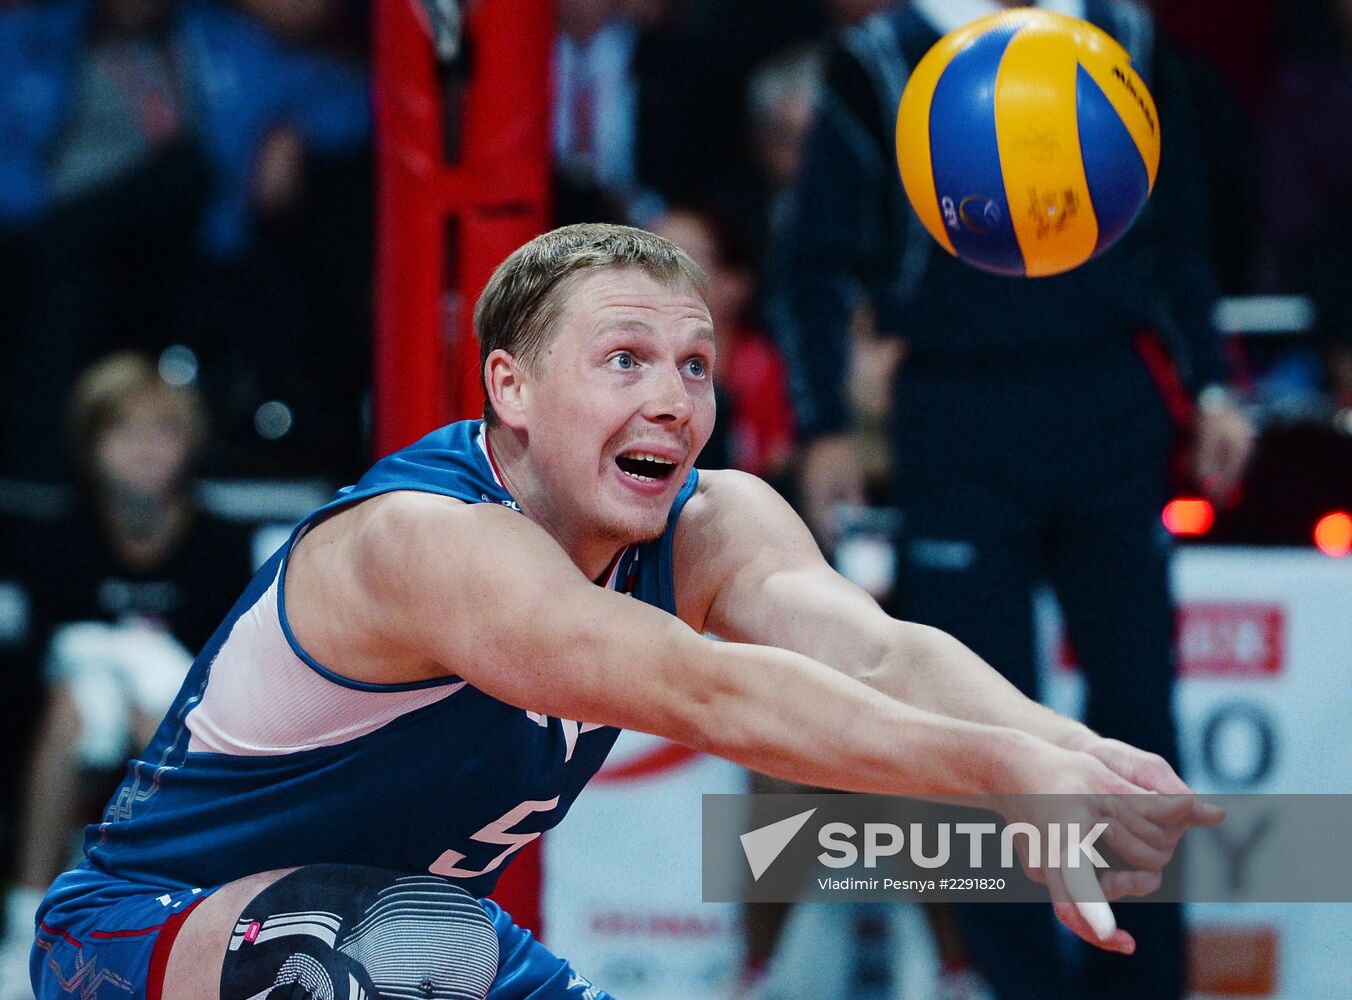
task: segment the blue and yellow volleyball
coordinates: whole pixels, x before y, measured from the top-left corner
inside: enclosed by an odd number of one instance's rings
[[[899,105],[896,132],[898,162],[906,195],[927,230],[948,252],[981,269],[1004,275],[1042,277],[1069,271],[1107,250],[1129,229],[1153,190],[1160,157],[1159,121],[1153,99],[1123,46],[1088,21],[1026,7],[975,20],[941,39],[916,66]]]

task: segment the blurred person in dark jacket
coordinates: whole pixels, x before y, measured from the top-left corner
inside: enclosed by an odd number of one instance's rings
[[[847,432],[848,323],[861,300],[872,309],[878,328],[907,344],[893,399],[894,496],[902,524],[898,545],[898,615],[952,632],[987,658],[1026,694],[1037,696],[1037,660],[1032,606],[1034,587],[1045,577],[1056,592],[1089,686],[1085,720],[1093,729],[1179,760],[1170,702],[1174,674],[1167,535],[1161,523],[1173,426],[1137,342],[1164,342],[1196,403],[1194,469],[1199,486],[1218,499],[1234,490],[1251,447],[1253,428],[1229,396],[1219,337],[1209,322],[1216,284],[1206,247],[1209,225],[1188,95],[1144,8],[1117,0],[1049,0],[1040,6],[1090,19],[1124,43],[1158,99],[1164,155],[1153,201],[1120,245],[1072,273],[1036,281],[989,276],[950,258],[930,240],[905,202],[894,159],[894,117],[910,68],[945,33],[1005,5],[981,0],[912,0],[846,33],[827,59],[826,83],[802,172],[777,241],[770,316],[790,366],[803,448],[799,483],[807,520],[829,546],[834,508],[863,499],[859,462]],[[1009,906],[960,908],[968,949],[1001,1000],[1013,998],[1176,998],[1183,992],[1183,933],[1178,906],[1125,907],[1122,917],[1150,959],[1076,955],[1072,970],[1045,915]]]
[[[1262,245],[1257,286],[1265,292],[1308,292],[1309,271],[1328,261],[1332,270],[1347,274],[1345,214],[1352,206],[1352,174],[1346,167],[1352,159],[1352,12],[1348,13],[1348,42],[1320,58],[1307,55],[1285,64],[1276,76],[1263,121],[1260,164],[1263,196],[1260,207]]]

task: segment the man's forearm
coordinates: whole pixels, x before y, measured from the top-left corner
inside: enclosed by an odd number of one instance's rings
[[[682,670],[682,681],[698,686],[680,700],[689,705],[679,738],[689,745],[791,781],[849,791],[921,796],[1007,792],[1039,772],[1036,763],[1057,750],[1017,729],[958,718],[888,698],[829,667],[783,649],[735,643],[715,643],[694,669]]]
[[[913,623],[896,622],[895,637],[881,663],[858,678],[882,693],[916,707],[968,721],[1017,729],[1070,749],[1082,750],[1097,737],[1085,726],[1027,698],[993,668],[955,638],[939,630]]]

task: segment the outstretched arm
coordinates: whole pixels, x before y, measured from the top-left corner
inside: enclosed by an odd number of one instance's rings
[[[933,713],[896,700],[800,652],[760,644],[715,642],[659,609],[591,584],[543,529],[518,513],[488,504],[468,505],[426,494],[396,493],[361,504],[316,527],[296,548],[286,579],[287,613],[300,643],[322,663],[356,680],[394,683],[453,673],[501,701],[541,713],[654,733],[789,780],[847,790],[897,794],[984,793],[1015,786],[1011,762],[1029,757],[1039,743],[1021,732]]]
[[[800,652],[855,678],[883,694],[928,711],[981,724],[1017,729],[1067,749],[1090,753],[1141,790],[1186,795],[1191,791],[1162,757],[1099,736],[1082,725],[1027,698],[983,660],[950,635],[935,629],[890,618],[867,594],[828,566],[800,518],[771,488],[753,476],[725,471],[702,474],[702,491],[688,503],[677,538],[678,579],[690,581],[683,590],[682,616],[699,628],[738,642],[767,642]],[[696,573],[685,572],[686,566],[702,568]]]
[[[866,593],[829,568],[801,520],[775,492],[756,478],[733,472],[703,473],[701,490],[688,504],[677,535],[678,603],[682,616],[699,628],[736,642],[765,642],[799,651],[860,681],[871,689],[922,710],[975,723],[986,732],[1024,732],[1038,748],[1014,764],[1004,794],[1069,792],[1131,795],[1133,820],[1109,828],[1109,843],[1132,867],[1103,877],[1103,888],[1109,897],[1153,892],[1179,838],[1191,825],[1214,825],[1224,814],[1191,798],[1190,789],[1162,758],[1099,736],[1080,724],[1029,700],[959,641],[935,629],[890,619]],[[1114,950],[1131,951],[1135,944],[1121,931],[1100,941],[1067,895],[1059,871],[1048,869],[1059,917],[1084,939]],[[1034,820],[1048,800],[1006,799],[1005,815]],[[1142,796],[1142,792],[1177,793],[1168,797]]]
[[[682,616],[708,631],[735,642],[770,642],[821,661],[890,697],[933,712],[983,724],[1018,729],[1070,749],[1083,749],[1096,738],[1087,728],[1026,698],[1009,682],[952,636],[930,627],[891,619],[870,596],[829,567],[800,519],[778,494],[757,478],[733,472],[702,473],[703,490],[687,505],[678,536],[678,579],[694,581],[683,588]],[[692,575],[685,567],[704,567]]]
[[[490,504],[468,505],[428,494],[396,493],[364,502],[315,527],[297,546],[286,574],[286,610],[297,640],[320,662],[357,681],[395,683],[453,674],[503,702],[546,714],[647,731],[786,779],[845,790],[929,797],[976,794],[1003,797],[1035,792],[1125,794],[1142,790],[1091,755],[1066,749],[1017,728],[957,718],[910,705],[804,653],[766,644],[707,640],[690,622],[802,643],[812,625],[848,631],[852,618],[815,618],[811,607],[781,594],[778,606],[743,586],[770,565],[762,560],[736,570],[725,555],[703,548],[740,527],[767,547],[786,542],[775,531],[807,529],[782,513],[759,525],[747,522],[746,498],[724,494],[722,476],[686,506],[692,522],[678,531],[677,572],[690,581],[677,596],[683,620],[590,583],[542,528],[520,514]],[[1108,843],[1134,865],[1108,894],[1145,891],[1173,849],[1159,824],[1149,817],[1144,837],[1126,829]],[[845,611],[859,611],[844,589],[815,594]],[[883,663],[890,632],[875,633],[874,663]],[[724,602],[739,595],[749,602],[739,618]],[[858,644],[854,654],[867,663],[868,644]],[[1129,949],[1124,935],[1103,946]],[[726,480],[755,491],[755,480]]]

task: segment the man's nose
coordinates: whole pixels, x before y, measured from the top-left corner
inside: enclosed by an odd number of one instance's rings
[[[693,405],[689,390],[679,369],[672,367],[662,369],[654,376],[655,382],[644,414],[650,419],[666,423],[683,423],[689,420],[693,410]]]

